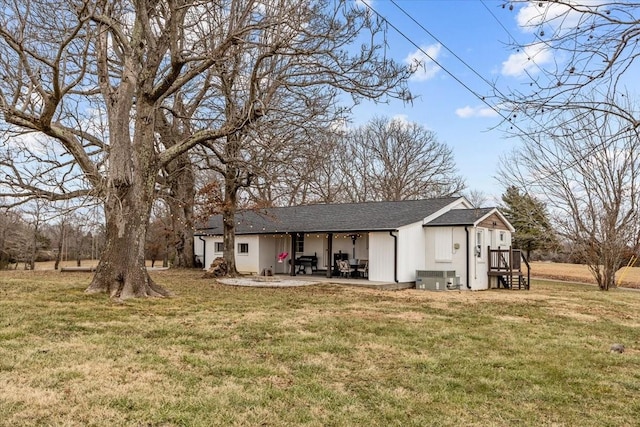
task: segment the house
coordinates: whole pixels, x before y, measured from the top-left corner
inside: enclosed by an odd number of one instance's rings
[[[405,283],[414,282],[420,273],[447,272],[446,284],[453,288],[478,290],[524,282],[520,267],[520,255],[514,256],[510,246],[514,229],[503,215],[495,208],[475,208],[463,197],[447,197],[421,200],[309,205],[238,212],[236,216],[236,261],[238,272],[257,274],[268,268],[276,274],[324,274],[328,277],[339,276],[338,264],[339,260],[349,260],[355,273],[371,281]],[[210,217],[207,226],[196,232],[195,253],[208,267],[216,257],[222,256],[223,242],[222,216]],[[513,264],[518,264],[518,271],[513,271]]]

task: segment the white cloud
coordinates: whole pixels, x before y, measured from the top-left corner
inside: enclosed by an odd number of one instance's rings
[[[516,18],[518,24],[523,31],[528,32],[532,32],[543,23],[550,26],[554,30],[560,29],[565,30],[575,28],[584,17],[582,13],[571,8],[565,4],[550,2],[540,2],[534,1],[528,3],[518,11]],[[601,5],[606,3],[602,0],[583,0],[574,3],[581,9],[596,9]]]
[[[462,118],[481,117],[494,117],[498,115],[498,112],[491,108],[483,105],[484,106],[474,106],[476,107],[466,106],[455,110],[456,115]]]
[[[552,52],[548,47],[541,43],[538,43],[526,46],[520,51],[509,56],[507,60],[502,63],[502,74],[506,76],[518,77],[524,75],[526,71],[530,74],[536,74],[541,66],[550,62],[553,58]]]
[[[441,68],[433,61],[437,60],[442,48],[442,47],[439,43],[427,46],[423,46],[418,50],[408,55],[404,60],[411,68],[414,73],[411,78],[412,80],[419,81],[425,81],[434,77]]]
[[[391,119],[391,121],[397,121],[405,123],[409,123],[409,120],[407,115],[405,114],[395,114]]]
[[[355,1],[356,5],[357,5],[364,8],[368,8],[373,6],[373,0],[357,0]]]

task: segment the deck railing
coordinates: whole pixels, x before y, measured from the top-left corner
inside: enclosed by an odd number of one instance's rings
[[[514,278],[518,278],[518,288],[522,288],[523,284],[526,289],[529,289],[530,279],[530,266],[528,261],[522,250],[509,247],[508,249],[492,249],[488,247],[489,260],[488,273],[491,276],[500,276],[507,277],[509,284],[514,284]],[[523,272],[523,264],[526,268],[526,272]],[[526,276],[526,283],[522,280]]]

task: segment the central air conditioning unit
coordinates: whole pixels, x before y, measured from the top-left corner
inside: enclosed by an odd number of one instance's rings
[[[441,291],[452,289],[459,289],[459,278],[456,277],[456,271],[439,271],[417,270],[416,273],[416,289],[422,290]]]

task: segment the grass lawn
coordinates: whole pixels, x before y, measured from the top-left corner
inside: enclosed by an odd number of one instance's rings
[[[0,271],[0,425],[95,425],[210,426],[214,425],[405,426],[512,426],[517,425],[638,426],[640,409],[640,292],[617,290],[602,293],[592,286],[533,281],[532,291],[432,292],[409,290],[394,292],[326,285],[281,289],[228,287],[201,278],[203,272],[167,271],[152,273],[155,279],[176,293],[174,298],[137,300],[118,305],[102,295],[84,295],[90,274],[37,271]],[[608,352],[612,343],[623,343],[628,349],[622,354]]]

